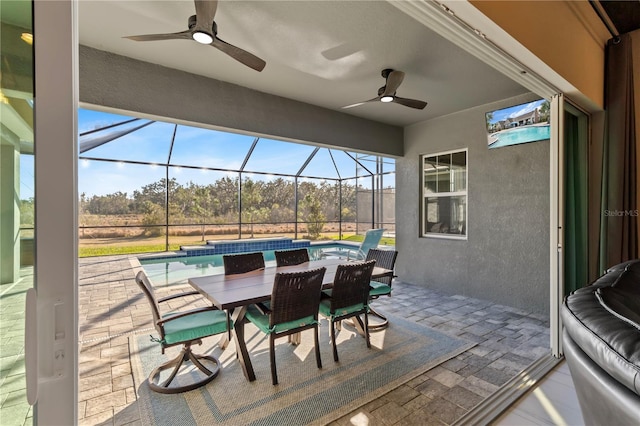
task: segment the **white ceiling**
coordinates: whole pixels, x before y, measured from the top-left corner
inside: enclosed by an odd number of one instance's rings
[[[527,92],[524,88],[439,36],[385,1],[220,1],[215,19],[221,39],[261,57],[268,63],[262,72],[257,72],[235,61],[216,49],[188,40],[137,42],[121,37],[129,35],[186,31],[188,17],[196,13],[192,0],[168,1],[102,1],[84,0],[79,2],[79,43],[95,48],[236,84],[257,90],[395,125],[403,126]],[[378,88],[385,84],[380,72],[384,67],[403,71],[407,74],[396,95],[430,102],[424,110],[416,110],[396,104],[370,103],[346,110],[340,107],[376,97]]]

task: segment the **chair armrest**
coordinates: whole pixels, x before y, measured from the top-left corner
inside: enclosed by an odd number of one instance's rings
[[[199,292],[194,290],[195,291],[190,291],[188,292],[171,295],[161,298],[157,299],[158,303],[182,297],[193,295],[197,295],[201,294]]]
[[[349,254],[347,256],[347,260],[351,260],[350,257],[350,253],[355,253],[353,260],[362,260],[366,259],[366,255],[361,249],[355,250],[356,249],[352,250],[349,250]]]
[[[195,314],[203,312],[211,311],[215,311],[218,309],[214,307],[202,307],[204,308],[199,308],[187,311],[180,312],[165,318],[158,320],[157,323],[158,325],[162,325],[173,320],[174,320]]]

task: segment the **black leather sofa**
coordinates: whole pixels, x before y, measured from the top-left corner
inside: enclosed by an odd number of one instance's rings
[[[593,283],[572,293],[564,299],[561,315],[564,326],[563,337],[564,352],[573,380],[585,423],[589,425],[640,425],[640,259],[613,266],[601,277]]]

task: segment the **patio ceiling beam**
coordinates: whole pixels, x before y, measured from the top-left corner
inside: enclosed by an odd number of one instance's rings
[[[404,155],[404,128],[358,117],[343,112],[269,94],[238,85],[150,63],[81,45],[79,49],[79,69],[80,101],[87,106],[94,105],[117,111],[132,112],[163,120],[168,118],[179,123],[197,124],[218,130],[238,132],[245,134],[259,135],[264,138],[301,142],[341,149],[364,151],[385,156],[400,157]],[[167,82],[171,82],[171,90],[167,91]],[[128,78],[121,78],[124,72]]]

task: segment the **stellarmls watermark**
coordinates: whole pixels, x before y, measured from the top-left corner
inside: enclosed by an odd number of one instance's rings
[[[639,211],[640,210],[637,209],[633,210],[604,210],[603,212],[605,217],[621,217],[625,216],[638,217],[639,215]]]

